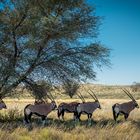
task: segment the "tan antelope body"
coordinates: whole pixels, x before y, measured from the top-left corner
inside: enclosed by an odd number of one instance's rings
[[[0,110],[5,109],[7,109],[7,107],[5,103],[1,98],[0,101]]]
[[[49,113],[57,108],[56,102],[54,101],[55,100],[49,97],[51,99],[51,103],[47,103],[43,102],[43,103],[38,102],[40,103],[36,102],[36,103],[32,105],[33,104],[28,104],[24,109],[24,119],[25,123],[31,123],[31,116],[34,114],[42,118],[43,126],[45,123],[46,117],[47,117]]]
[[[123,88],[123,90],[132,100],[133,101],[126,102],[121,104],[117,103],[112,106],[113,115],[115,122],[116,120],[120,114],[123,114],[126,121],[128,117],[130,113],[130,112],[136,108],[140,108],[139,107],[136,101],[132,95],[131,96],[130,92],[125,89],[125,91]]]
[[[101,107],[96,95],[95,95],[92,91],[93,95],[92,94],[88,92],[92,97],[95,101],[94,102],[90,102],[80,103],[77,107],[78,119],[80,120],[81,113],[82,114],[86,114],[88,117],[88,121],[92,122],[91,121],[92,115],[94,111],[98,108],[101,109]]]
[[[77,114],[78,116],[77,111],[77,106],[81,103],[77,102],[73,102],[67,103],[64,102],[62,103],[58,106],[58,112],[57,113],[59,120],[61,115],[63,120],[64,120],[64,116],[65,112],[69,113],[73,113],[73,119],[76,120],[77,118]],[[80,95],[77,94],[77,96],[83,101],[81,102],[85,102],[85,100],[83,96],[82,96],[80,92],[79,93]]]
[[[84,114],[91,114],[98,108],[100,108],[100,104],[96,101],[95,102],[91,102],[81,103],[77,106],[77,111],[82,113],[82,114],[86,113]]]
[[[57,113],[59,120],[61,115],[63,120],[64,120],[64,114],[65,112],[69,113],[73,113],[74,115],[74,120],[76,118],[77,114],[77,110],[76,109],[79,103],[79,102],[63,103],[65,102],[61,103],[58,107],[58,112]]]

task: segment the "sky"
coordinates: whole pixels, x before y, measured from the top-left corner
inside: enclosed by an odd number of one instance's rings
[[[120,85],[129,85],[133,83],[134,82],[140,82],[140,0],[87,0],[90,5],[92,6],[96,5],[96,15],[103,17],[102,24],[100,27],[99,32],[100,33],[97,39],[97,41],[99,41],[106,46],[111,49],[111,58],[110,56],[111,64],[111,68],[105,67],[102,68],[102,72],[101,70],[97,70],[97,76],[96,81],[93,82],[99,84]]]
[[[98,40],[103,44],[111,49],[111,55],[110,59],[112,64],[111,68],[103,67],[102,70],[97,70],[97,77],[95,82],[93,82],[99,84],[120,85],[129,85],[133,83],[134,82],[140,82],[140,0],[88,0],[89,4],[94,6],[95,4],[96,8],[96,15],[102,16],[103,17],[102,24],[100,27],[99,33],[100,33],[97,39]]]

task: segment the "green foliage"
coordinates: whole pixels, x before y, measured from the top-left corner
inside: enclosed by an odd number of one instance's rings
[[[29,93],[30,91],[33,96],[34,98],[35,96],[36,101],[44,101],[45,103],[45,101],[48,97],[48,95],[50,99],[51,97],[50,98],[49,94],[53,89],[52,85],[43,80],[37,81],[38,82],[28,81],[26,79],[25,88],[29,91]]]
[[[76,93],[79,88],[80,85],[77,83],[69,81],[68,81],[63,85],[64,91],[65,89],[65,94],[67,94],[72,98]]]
[[[44,80],[51,85],[62,84],[69,80],[78,82],[81,81],[86,81],[89,79],[95,79],[96,74],[94,68],[96,66],[108,65],[109,59],[109,50],[100,44],[94,41],[97,36],[98,32],[98,26],[100,22],[100,17],[95,15],[95,8],[90,7],[84,0],[64,0],[60,1],[56,0],[8,0],[9,1],[4,0],[0,2],[1,7],[0,8],[0,76],[0,97],[2,98],[9,95],[9,93],[12,89],[17,87],[21,83],[28,83],[27,78],[36,83],[36,81],[40,80]],[[90,42],[88,46],[80,40],[86,39],[84,38],[90,39]]]

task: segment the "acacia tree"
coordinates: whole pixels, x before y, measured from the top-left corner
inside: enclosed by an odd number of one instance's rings
[[[0,98],[3,98],[9,95],[10,91],[15,88],[21,83],[31,84],[29,81],[33,81],[35,83],[39,80],[43,80],[47,81],[50,85],[63,84],[68,81],[74,81],[76,82],[85,81],[89,79],[94,79],[96,75],[94,68],[96,66],[108,65],[109,49],[104,47],[99,43],[94,41],[98,33],[98,27],[100,23],[100,17],[95,15],[95,8],[91,7],[87,4],[85,0],[27,0],[2,0],[0,3]],[[89,44],[84,43],[84,39],[90,40]]]
[[[65,90],[64,93],[69,95],[71,99],[74,95],[75,95],[80,86],[79,84],[74,82],[75,81],[68,81],[64,83],[63,88]]]

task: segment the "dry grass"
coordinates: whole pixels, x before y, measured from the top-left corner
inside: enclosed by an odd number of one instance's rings
[[[24,126],[22,121],[23,119],[23,110],[25,106],[29,103],[31,103],[35,100],[29,99],[31,100],[15,100],[9,99],[5,101],[8,107],[8,108],[9,109],[0,111],[0,139],[3,140],[33,140],[31,139],[38,140],[92,140],[139,140],[140,138],[140,109],[135,109],[130,115],[128,121],[124,121],[122,117],[119,118],[119,122],[117,123],[116,124],[112,118],[112,112],[111,107],[114,103],[118,102],[122,102],[126,101],[125,99],[119,100],[121,99],[100,99],[101,105],[102,105],[102,109],[100,110],[96,110],[93,115],[93,117],[94,121],[92,121],[92,125],[88,127],[87,118],[87,117],[83,115],[82,118],[82,122],[75,124],[72,119],[72,115],[67,113],[65,117],[66,121],[62,121],[57,119],[56,113],[55,111],[51,113],[48,117],[48,121],[45,127],[41,127],[41,123],[37,118],[33,118],[32,129],[30,130],[25,126]],[[72,100],[70,99],[65,99],[66,102],[70,102],[76,100],[77,102],[77,99]],[[65,100],[57,100],[57,104],[64,101]],[[140,104],[140,101],[137,102]]]

